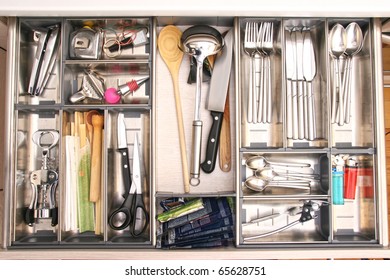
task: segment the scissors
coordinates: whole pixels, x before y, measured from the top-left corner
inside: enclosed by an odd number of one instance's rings
[[[141,180],[140,160],[138,136],[137,134],[135,135],[133,152],[132,175],[130,174],[127,142],[126,137],[126,130],[123,113],[118,113],[118,149],[121,154],[121,165],[126,194],[125,195],[123,204],[110,215],[109,222],[110,227],[115,230],[122,230],[130,226],[130,234],[135,237],[141,235],[147,228],[149,221],[149,216],[146,210],[143,199]]]

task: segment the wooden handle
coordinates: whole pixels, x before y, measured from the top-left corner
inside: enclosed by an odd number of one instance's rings
[[[182,111],[180,94],[179,93],[179,88],[177,76],[175,77],[172,76],[174,87],[175,102],[177,117],[178,124],[179,140],[181,156],[182,166],[183,180],[185,194],[190,192],[190,185],[189,170],[187,156],[185,136],[184,127],[183,115]]]
[[[219,156],[220,162],[219,160],[220,169],[225,172],[229,172],[231,169],[231,148],[230,125],[230,116],[229,95],[229,91],[227,94],[225,106],[223,119],[221,131],[220,135],[219,152]]]
[[[92,117],[93,133],[91,161],[91,170],[90,193],[90,202],[96,202],[100,199],[101,179],[101,174],[102,154],[101,156],[102,150],[102,130],[104,121],[104,117],[100,115],[93,115]]]

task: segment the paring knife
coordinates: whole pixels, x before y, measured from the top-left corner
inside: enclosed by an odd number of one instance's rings
[[[123,181],[125,189],[125,193],[128,193],[130,189],[131,183],[131,178],[129,160],[129,155],[127,143],[126,132],[126,128],[124,120],[124,116],[122,112],[118,114],[117,123],[117,136],[118,150],[121,154],[121,165]]]
[[[228,90],[233,53],[233,28],[225,36],[225,44],[221,56],[217,58],[214,65],[212,79],[211,77],[210,89],[207,102],[206,107],[211,113],[213,122],[210,130],[207,142],[205,161],[200,166],[205,173],[210,173],[214,170],[216,162],[216,158],[218,150],[219,140],[223,117],[223,114],[225,106],[226,97]]]
[[[303,61],[304,67],[303,67],[305,82],[306,80],[305,87],[304,101],[306,105],[306,113],[305,117],[307,118],[305,129],[305,138],[309,140],[313,140],[316,138],[315,117],[314,103],[312,89],[312,82],[316,74],[316,63],[313,45],[311,37],[311,34],[309,30],[304,32],[303,56]]]

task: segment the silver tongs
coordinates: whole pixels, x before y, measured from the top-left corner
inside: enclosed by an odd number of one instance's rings
[[[277,213],[256,219],[247,223],[244,223],[243,226],[261,222],[278,217],[279,216],[285,214],[293,216],[300,214],[300,218],[284,226],[269,232],[266,232],[258,235],[245,237],[243,240],[246,241],[261,238],[275,234],[281,232],[290,228],[300,223],[302,224],[318,217],[318,212],[323,205],[327,205],[329,202],[318,200],[306,200],[301,207],[294,207],[290,208],[284,213]]]
[[[38,46],[35,55],[32,69],[28,89],[28,93],[33,96],[38,96],[42,93],[45,86],[49,78],[50,74],[55,62],[58,50],[59,45],[60,31],[60,25],[54,25],[47,28],[36,29],[34,32],[34,40],[38,42]]]

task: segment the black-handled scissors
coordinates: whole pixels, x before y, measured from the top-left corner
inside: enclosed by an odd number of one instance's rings
[[[122,171],[126,192],[124,203],[119,208],[112,212],[109,218],[109,224],[112,229],[117,230],[122,230],[130,226],[130,232],[132,236],[139,236],[145,231],[149,223],[149,216],[144,204],[142,191],[139,146],[137,133],[135,136],[133,154],[132,175],[130,175],[128,162],[128,149],[127,147],[123,113],[118,114],[118,148],[122,155]]]

